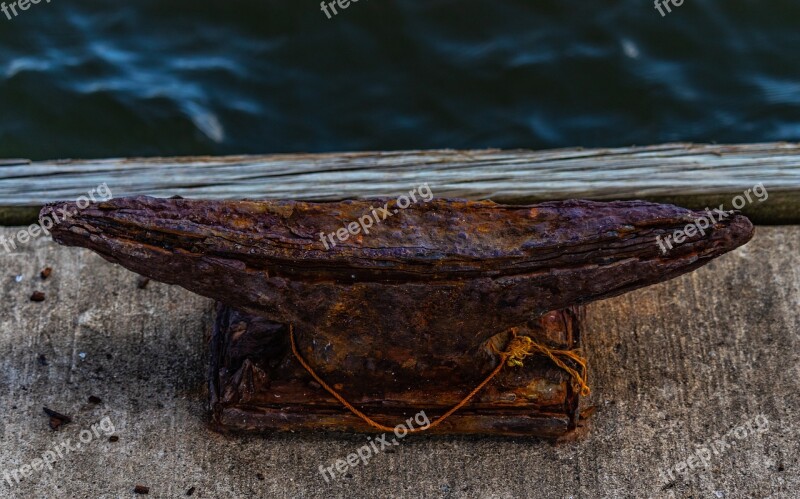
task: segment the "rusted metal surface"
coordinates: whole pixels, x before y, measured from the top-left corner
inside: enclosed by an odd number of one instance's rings
[[[292,324],[304,357],[334,386],[353,387],[346,393],[353,403],[409,407],[409,400],[430,400],[434,392],[437,404],[454,404],[466,385],[477,383],[497,360],[486,344],[509,328],[527,325],[549,311],[565,309],[667,279],[694,269],[748,241],[754,229],[745,216],[730,214],[663,254],[655,240],[695,222],[707,214],[654,203],[569,201],[520,206],[453,200],[433,200],[403,209],[385,199],[322,203],[286,201],[205,201],[138,197],[116,199],[93,205],[54,227],[53,236],[59,243],[90,248],[109,260],[155,280],[176,284],[242,311],[282,325]],[[319,237],[345,227],[377,209],[382,218],[368,230],[331,245]],[[269,406],[269,395],[254,388],[255,405]],[[43,216],[62,209],[77,211],[75,204],[45,206]],[[244,364],[237,369],[254,380],[261,374]],[[497,399],[488,399],[485,414],[504,405]],[[325,392],[309,392],[307,400],[329,400]]]
[[[375,430],[345,409],[316,383],[292,355],[285,325],[219,304],[211,342],[210,392],[214,423],[218,428],[251,431],[289,431],[319,429],[369,432]],[[567,374],[542,357],[535,357],[526,361],[523,367],[505,369],[467,406],[431,432],[440,433],[524,435],[553,438],[561,436],[576,427],[579,398]],[[420,385],[403,389],[395,382],[376,392],[368,379],[350,370],[351,378],[340,386],[341,392],[371,416],[389,425],[398,424],[422,410],[433,419],[460,401],[473,387],[471,381],[455,378],[445,373],[454,366],[444,365]],[[523,327],[520,332],[558,348],[573,349],[579,347],[578,309],[549,313]],[[462,357],[478,372],[492,369],[494,359],[487,355],[472,356],[463,352]],[[501,347],[508,335],[498,335],[494,342]]]

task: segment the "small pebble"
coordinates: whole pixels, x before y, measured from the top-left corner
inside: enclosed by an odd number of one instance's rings
[[[48,267],[47,267],[40,272],[41,279],[46,279],[50,276],[52,272],[52,268]]]
[[[144,486],[140,485],[136,485],[134,489],[134,493],[138,494],[145,495],[149,494],[149,487]]]
[[[98,404],[102,403],[102,399],[96,396],[93,395],[88,398],[88,401],[93,404]]]
[[[52,430],[59,430],[62,426],[71,422],[71,418],[56,411],[50,409],[46,407],[42,408],[46,414],[50,417],[49,424]]]
[[[23,279],[23,275],[18,275],[16,276],[15,277],[15,281],[18,283],[22,281]]]
[[[42,302],[45,300],[45,296],[44,292],[36,291],[31,295],[30,300],[34,302]]]
[[[109,442],[117,442],[119,441],[119,437],[115,435],[109,437]]]

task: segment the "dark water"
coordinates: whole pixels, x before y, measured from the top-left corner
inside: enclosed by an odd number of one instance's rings
[[[250,1],[159,1],[105,2],[85,0],[43,0],[9,21],[0,13],[0,157],[50,158],[430,148],[613,146],[682,140],[728,142],[796,140],[800,137],[800,1],[687,0],[663,18],[649,1],[361,0],[328,20],[316,0]]]

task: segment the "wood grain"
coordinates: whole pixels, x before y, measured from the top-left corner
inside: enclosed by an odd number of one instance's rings
[[[28,162],[20,159],[0,163],[0,224],[27,223],[34,211],[25,208],[42,206],[46,202],[76,199],[102,183],[107,183],[116,197],[145,194],[160,197],[179,195],[189,198],[222,199],[258,198],[263,199],[331,200],[373,197],[395,197],[427,181],[437,198],[489,199],[508,204],[526,204],[540,201],[576,198],[603,200],[641,199],[678,204],[695,210],[724,203],[729,209],[732,197],[761,182],[770,192],[769,202],[749,204],[742,211],[757,223],[800,223],[800,143],[779,143],[718,145],[680,143],[610,149],[510,150],[485,150],[463,151],[448,150],[211,157],[138,158]]]

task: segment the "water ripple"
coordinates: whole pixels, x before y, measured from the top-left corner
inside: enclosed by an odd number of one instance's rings
[[[93,0],[40,4],[11,21],[0,20],[0,110],[0,157],[46,158],[424,148],[616,146],[680,140],[730,142],[797,140],[800,135],[800,31],[800,1],[778,0],[765,4],[708,0],[686,2],[663,19],[649,2],[625,0],[608,5],[572,0],[483,2],[455,0],[360,2],[328,20],[315,3],[245,0],[232,5],[181,0],[110,4]]]

